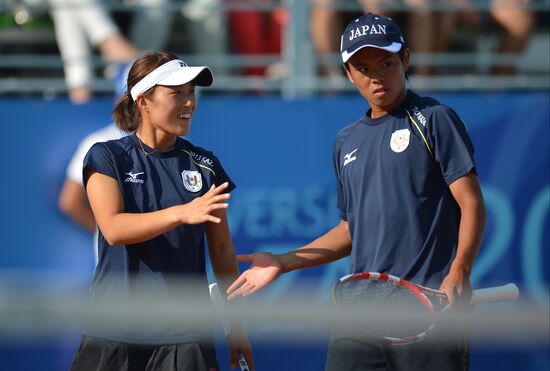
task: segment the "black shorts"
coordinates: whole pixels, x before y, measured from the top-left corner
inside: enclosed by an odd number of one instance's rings
[[[126,344],[88,336],[83,336],[71,367],[71,371],[143,371],[218,371],[214,343],[187,343],[171,345],[146,345]]]
[[[326,360],[325,371],[452,371],[467,371],[469,367],[469,330],[462,328],[458,328],[453,332],[437,332],[437,325],[435,331],[423,341],[407,345],[394,346],[371,340],[366,340],[364,337],[360,340],[354,337],[346,337],[341,333],[334,332],[330,342]]]

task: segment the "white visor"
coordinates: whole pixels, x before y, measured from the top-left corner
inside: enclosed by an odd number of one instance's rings
[[[191,67],[181,60],[172,60],[158,67],[147,75],[134,86],[131,90],[131,95],[134,101],[136,100],[139,95],[156,85],[176,86],[185,84],[194,80],[196,85],[201,86],[210,86],[213,81],[213,75],[209,67],[203,66]]]
[[[364,48],[369,47],[385,50],[392,53],[396,53],[399,52],[403,44],[399,43],[392,42],[390,45],[384,46],[380,46],[372,44],[368,44],[362,45],[353,50],[349,52],[345,49],[341,54],[343,62],[344,63],[346,63],[355,53]]]

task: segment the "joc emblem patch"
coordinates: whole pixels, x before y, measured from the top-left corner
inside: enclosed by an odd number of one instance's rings
[[[397,130],[392,133],[390,143],[390,147],[394,152],[398,153],[402,152],[408,147],[410,139],[410,130],[408,129],[400,129],[402,130]]]
[[[181,173],[183,181],[185,188],[191,192],[197,192],[201,190],[202,188],[202,179],[201,175],[198,171],[194,171],[186,170]]]

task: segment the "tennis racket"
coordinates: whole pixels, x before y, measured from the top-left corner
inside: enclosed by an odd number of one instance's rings
[[[343,277],[333,286],[332,295],[337,307],[343,309],[359,310],[364,319],[354,330],[363,331],[371,337],[381,339],[395,345],[414,343],[422,340],[432,332],[437,315],[448,309],[448,298],[444,292],[421,286],[385,273],[369,272],[351,274]],[[474,290],[472,294],[471,303],[477,303],[517,299],[519,291],[515,284],[510,283],[503,286]],[[376,315],[382,315],[389,320],[380,322]]]
[[[213,283],[209,285],[210,296],[213,303],[215,307],[219,309],[219,319],[221,323],[226,339],[229,335],[230,331],[230,327],[229,322],[226,317],[222,313],[225,306],[225,302],[220,293],[217,283]],[[239,353],[237,357],[238,361],[241,371],[250,371],[248,364],[243,354]]]

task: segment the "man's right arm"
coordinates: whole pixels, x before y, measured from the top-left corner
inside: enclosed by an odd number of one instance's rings
[[[342,258],[349,255],[351,251],[351,237],[347,221],[342,220],[338,225],[322,236],[308,244],[298,249],[290,251],[280,255],[262,252],[246,255],[238,256],[239,261],[252,262],[252,266],[240,275],[240,277],[227,289],[228,299],[251,295],[274,281],[280,274],[296,270],[325,264]]]
[[[58,198],[58,206],[61,211],[72,219],[76,223],[84,228],[91,233],[94,233],[96,229],[96,222],[93,214],[85,191],[82,185],[69,178],[67,178],[64,183]]]

